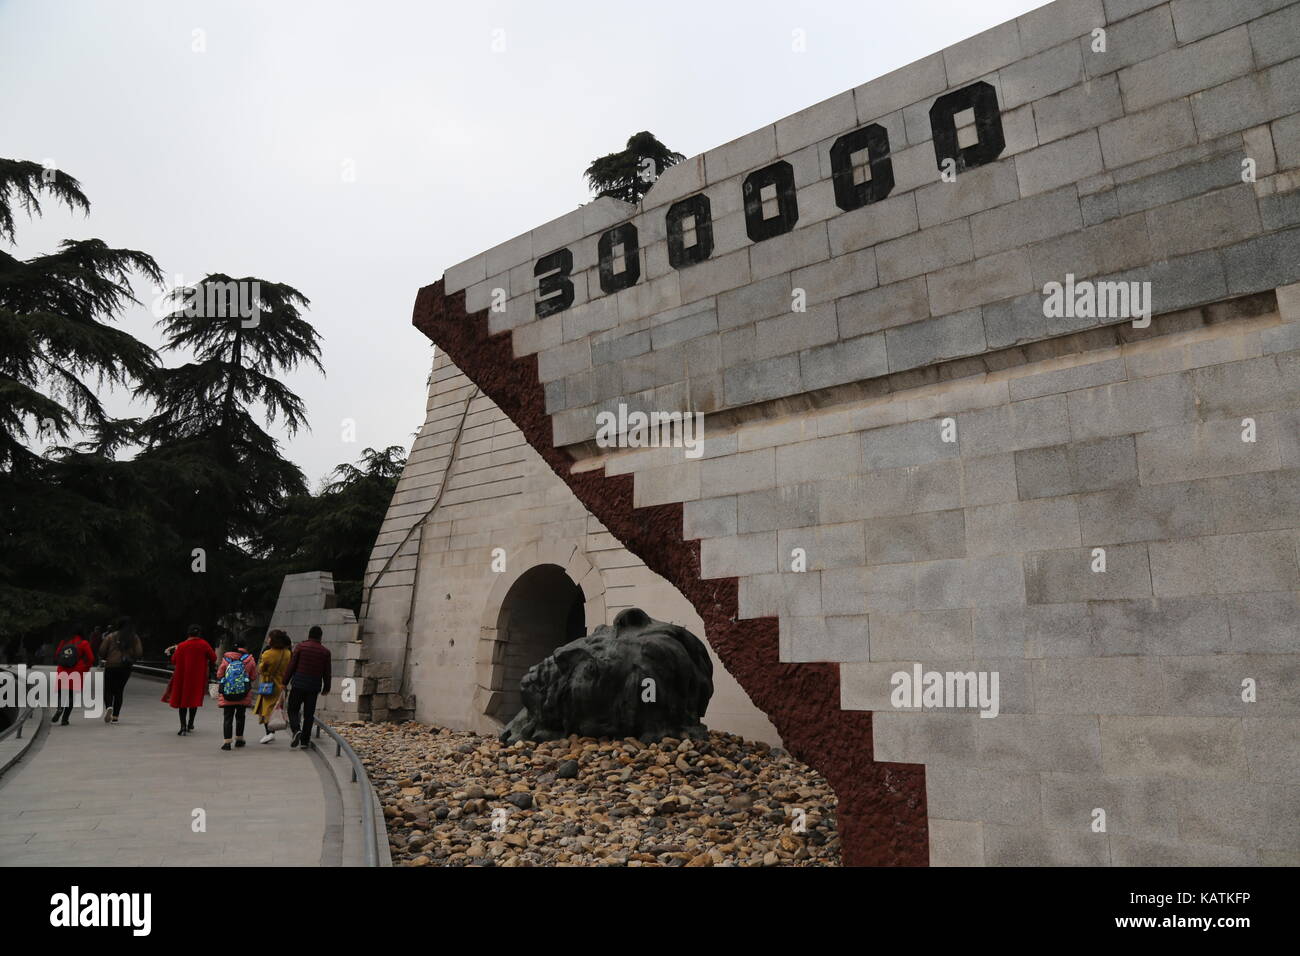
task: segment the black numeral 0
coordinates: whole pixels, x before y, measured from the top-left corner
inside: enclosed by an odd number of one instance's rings
[[[598,243],[599,271],[599,280],[602,291],[606,293],[616,292],[636,284],[640,276],[640,269],[638,245],[638,232],[632,223],[625,223],[608,230],[602,234]],[[613,246],[618,243],[622,244],[622,256],[624,267],[622,272],[614,272]]]
[[[830,150],[834,191],[837,206],[842,210],[849,211],[883,199],[892,191],[894,180],[888,131],[880,124],[871,124],[839,137]],[[871,177],[858,185],[854,183],[852,155],[866,149]]]
[[[676,270],[708,259],[712,255],[713,244],[710,201],[701,193],[676,202],[670,206],[666,218],[669,263]],[[683,221],[689,218],[695,222],[695,245],[684,247]]]
[[[1006,148],[996,91],[988,82],[980,81],[938,98],[929,110],[937,166],[942,172],[946,159],[954,159],[957,173],[992,162]],[[963,149],[959,147],[955,116],[968,109],[973,110],[978,142]]]
[[[744,179],[742,191],[747,234],[752,241],[758,242],[792,231],[798,219],[798,209],[792,165],[785,161],[780,161],[752,173]],[[777,214],[769,218],[764,217],[762,190],[769,185],[776,186]]]

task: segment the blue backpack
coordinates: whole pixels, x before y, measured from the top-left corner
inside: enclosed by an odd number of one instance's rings
[[[249,693],[251,683],[245,665],[251,655],[245,654],[238,659],[230,660],[220,684],[221,695],[228,701],[236,701],[244,699]]]

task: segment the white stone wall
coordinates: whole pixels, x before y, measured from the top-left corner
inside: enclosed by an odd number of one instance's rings
[[[295,643],[306,639],[310,628],[318,625],[322,627],[322,641],[334,643],[357,641],[358,627],[355,614],[349,609],[336,607],[332,573],[318,571],[288,575],[284,578],[268,630],[277,629],[284,630]]]
[[[739,576],[742,617],[779,616],[783,660],[842,662],[842,706],[873,711],[876,758],[925,764],[934,864],[1300,864],[1300,605],[1300,66],[1300,5],[1291,0],[1060,0],[671,168],[637,208],[603,199],[446,270],[445,291],[464,291],[471,313],[506,289],[508,309],[488,314],[493,331],[510,331],[515,355],[536,354],[556,444],[634,478],[637,505],[684,502],[684,538],[699,539],[705,577]],[[1006,146],[995,161],[941,181],[927,117],[936,97],[979,80],[996,89]],[[890,703],[890,676],[916,662],[933,669],[999,671],[1001,715],[900,710]],[[619,406],[708,412],[703,459],[672,450],[595,451],[596,414]],[[838,135],[874,121],[889,130],[895,186],[888,199],[845,213],[835,205],[828,151]],[[1043,288],[1066,277],[1151,282],[1155,323],[1143,332],[1113,318],[1045,319]],[[747,238],[740,189],[746,174],[780,159],[793,165],[799,213],[795,230],[758,243]],[[711,203],[715,249],[707,261],[677,270],[668,265],[663,217],[669,203],[702,191]],[[600,232],[628,220],[639,229],[641,281],[624,292],[601,294],[595,255]],[[574,307],[537,318],[533,261],[564,245],[574,253]],[[794,548],[807,552],[808,571],[790,571]],[[807,312],[791,311],[793,291],[804,290]],[[1258,685],[1256,701],[1241,699],[1244,680]],[[1105,549],[1106,571],[1094,572],[1095,548]]]
[[[387,696],[392,690],[388,664],[367,665],[360,642],[360,628],[353,610],[337,607],[332,572],[314,571],[288,575],[284,577],[268,630],[281,629],[296,644],[306,639],[312,626],[322,627],[321,641],[331,650],[332,682],[330,692],[318,700],[318,711],[325,719],[352,719],[370,712],[372,699],[377,692],[383,695],[380,707],[387,707]],[[353,699],[343,702],[341,681],[344,677],[355,680]]]
[[[670,168],[637,207],[603,198],[446,270],[445,292],[465,291],[469,312],[489,307],[495,288],[507,295],[505,310],[488,314],[491,330],[512,329],[515,354],[537,354],[557,446],[593,438],[596,412],[623,404],[648,409],[690,408],[708,413],[927,366],[1101,324],[1097,319],[1044,324],[1039,290],[1066,275],[1152,279],[1157,314],[1300,280],[1300,27],[1294,0],[1226,4],[1211,0],[1176,0],[1166,3],[1061,0]],[[1006,146],[996,161],[941,182],[927,113],[938,96],[979,80],[996,88]],[[829,154],[836,137],[872,122],[888,129],[895,186],[888,198],[848,213],[835,204]],[[741,196],[744,176],[779,159],[793,165],[799,213],[795,230],[758,244],[747,237]],[[669,266],[664,216],[671,203],[699,192],[710,199],[715,250],[707,261],[680,270]],[[599,233],[626,220],[639,230],[641,278],[637,284],[613,295],[600,292],[597,257]],[[535,315],[535,260],[563,246],[573,253],[574,305],[543,319]],[[808,312],[791,313],[792,290],[806,290]],[[1106,53],[1093,52],[1093,29],[1105,29]],[[1254,160],[1257,183],[1241,181],[1245,159]]]
[[[368,605],[362,610],[365,657],[390,666],[394,693],[414,694],[418,720],[492,733],[500,725],[486,716],[497,614],[511,582],[539,563],[562,566],[586,593],[586,622],[589,632],[627,607],[639,606],[653,617],[678,623],[705,639],[701,620],[681,594],[615,541],[526,443],[518,429],[440,352],[435,359],[426,423],[415,441],[367,570]],[[780,736],[714,656],[715,693],[704,721],[712,728],[778,744]],[[435,503],[454,446],[455,454],[442,496],[429,518],[415,527]],[[494,573],[491,562],[496,547],[505,550],[506,572]],[[408,641],[407,617],[412,621],[405,686],[401,666]]]

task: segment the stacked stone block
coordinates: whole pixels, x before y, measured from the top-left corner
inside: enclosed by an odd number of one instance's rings
[[[875,758],[926,765],[932,863],[1300,864],[1298,592],[1300,568],[1300,4],[1286,0],[1061,0],[671,168],[636,208],[605,198],[447,270],[443,286],[536,361],[555,440],[588,466],[634,475],[636,504],[683,503],[683,538],[699,541],[702,576],[739,579],[741,617],[778,617],[783,660],[841,662],[843,707],[874,711]],[[995,90],[1005,145],[993,162],[940,179],[929,117],[934,99],[978,81]],[[999,672],[1000,715],[894,707],[890,677],[920,661],[927,669]],[[889,132],[894,185],[887,198],[848,212],[836,208],[830,153],[840,135],[874,122]],[[597,414],[623,405],[646,411],[706,412],[705,454],[690,460],[678,449],[596,449]],[[1151,327],[1120,317],[1047,318],[1044,287],[1067,279],[1151,283]],[[741,185],[752,172],[788,162],[799,202],[794,229],[758,242],[746,234]],[[709,259],[679,269],[669,264],[664,219],[670,204],[703,193],[710,205],[714,246]],[[600,291],[598,235],[627,221],[638,229],[640,281],[619,293]],[[539,318],[535,261],[563,246],[572,250],[573,306]],[[495,289],[507,295],[505,310],[489,310]]]
[[[1300,280],[1300,199],[1296,196],[1300,105],[1300,19],[1290,3],[1246,4],[1229,16],[1203,0],[1112,6],[1097,0],[1070,0],[1049,5],[667,170],[638,207],[603,199],[447,270],[446,292],[465,291],[469,311],[487,308],[496,289],[506,297],[505,309],[488,314],[492,330],[512,329],[515,354],[536,354],[558,445],[591,439],[596,413],[622,403],[647,409],[684,406],[710,412],[911,369],[1103,323],[1092,318],[1050,327],[1043,321],[1039,289],[1071,270],[1078,278],[1153,280],[1158,314]],[[997,92],[1006,144],[996,161],[946,182],[939,179],[928,111],[937,96],[972,82],[990,83]],[[837,136],[873,122],[889,130],[894,183],[890,197],[847,213],[835,207],[829,152]],[[740,193],[745,175],[780,159],[792,165],[800,212],[794,230],[758,244],[747,237]],[[714,246],[709,260],[681,270],[669,266],[663,215],[671,203],[700,192],[710,201]],[[638,228],[641,280],[630,288],[608,296],[600,291],[596,246],[599,233],[624,220]],[[562,246],[573,253],[574,304],[563,312],[537,318],[535,261]],[[791,312],[792,289],[806,290],[808,311]],[[1255,182],[1242,182],[1242,162],[1253,161]]]
[[[611,621],[622,610],[635,606],[703,635],[701,619],[682,595],[619,544],[533,451],[510,420],[442,352],[437,352],[430,383],[427,419],[415,441],[368,563],[359,661],[351,666],[364,680],[373,719],[395,718],[397,709],[435,724],[492,733],[502,728],[494,716],[495,670],[510,657],[510,643],[496,628],[508,581],[536,563],[555,563],[586,591],[585,619],[588,631]],[[778,744],[774,728],[715,658],[715,695],[704,720],[711,727]],[[504,555],[505,572],[493,571],[497,548]],[[400,699],[404,669],[407,700]]]
[[[390,662],[370,661],[360,638],[360,627],[352,610],[337,607],[332,573],[319,571],[285,575],[269,628],[284,630],[295,643],[306,639],[311,626],[322,627],[322,643],[332,652],[331,693],[320,698],[318,709],[326,719],[397,719],[409,714],[414,708],[414,701],[401,696],[393,685]],[[342,684],[343,679],[352,680],[355,693],[354,699],[343,701]]]

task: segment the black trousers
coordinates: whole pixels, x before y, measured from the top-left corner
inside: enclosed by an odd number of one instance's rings
[[[197,708],[178,708],[181,729],[192,729],[194,724]]]
[[[74,703],[74,689],[69,675],[68,679],[56,679],[57,708],[55,719],[61,718],[63,723],[68,723]],[[87,678],[83,677],[83,681]]]
[[[119,715],[122,707],[125,686],[132,673],[132,665],[127,664],[117,667],[109,667],[105,669],[105,683],[107,696],[106,707],[111,709],[115,717]]]
[[[288,718],[291,729],[295,735],[301,734],[300,738],[304,743],[310,741],[319,691],[311,691],[290,687],[287,704]]]
[[[232,722],[235,730],[235,736],[242,738],[244,733],[247,706],[239,706],[229,705],[222,708],[223,714],[223,733],[224,739],[229,740],[232,735]]]

